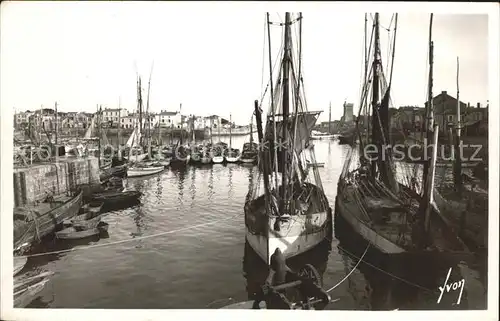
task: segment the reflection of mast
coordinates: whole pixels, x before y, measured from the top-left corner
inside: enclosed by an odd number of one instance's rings
[[[191,188],[190,186],[191,192],[191,197],[192,201],[194,201],[196,197],[196,169],[193,167],[191,171],[192,175],[191,176]]]
[[[212,199],[213,191],[213,182],[214,178],[213,171],[213,167],[210,167],[210,172],[208,186],[208,197],[210,201]]]
[[[233,171],[233,167],[231,166],[229,166],[228,171],[228,195],[229,199],[231,199],[233,195],[233,186],[232,181]]]

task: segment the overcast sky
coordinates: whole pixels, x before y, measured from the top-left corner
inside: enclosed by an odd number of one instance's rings
[[[223,10],[224,3],[214,4],[210,7],[192,4],[184,7],[169,2],[135,3],[63,2],[57,3],[25,2],[1,3],[1,108],[19,111],[53,106],[56,100],[61,111],[94,111],[97,103],[109,107],[117,107],[120,96],[122,106],[132,111],[136,108],[136,69],[142,76],[145,89],[153,61],[150,107],[153,111],[176,110],[182,102],[183,113],[233,115],[233,120],[239,123],[249,123],[254,100],[261,97],[265,11]],[[309,110],[325,110],[321,120],[328,119],[328,103],[332,102],[332,118],[340,119],[344,99],[358,106],[362,64],[364,12],[327,11],[310,7],[303,14],[303,71]],[[447,90],[452,96],[456,95],[456,57],[460,56],[460,97],[463,102],[486,103],[488,92],[488,15],[451,15],[435,14],[433,33],[435,51],[434,94]],[[426,93],[429,13],[399,13],[395,63],[393,79],[393,101],[395,105],[423,105]],[[381,30],[383,57],[386,57],[388,32]],[[391,13],[381,13],[381,25],[389,27]],[[270,20],[284,19],[284,13],[273,12]],[[271,40],[277,45],[281,40],[279,35]],[[264,83],[268,78],[268,69],[264,68]]]

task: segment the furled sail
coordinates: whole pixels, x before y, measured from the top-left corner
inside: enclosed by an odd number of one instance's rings
[[[92,119],[90,126],[88,127],[86,132],[84,136],[84,139],[90,139],[95,138],[95,133],[96,121],[97,117],[95,115]]]
[[[308,112],[298,112],[296,117],[291,117],[288,121],[289,135],[288,133],[289,142],[287,143],[283,141],[283,122],[278,117],[276,123],[276,131],[277,143],[274,143],[273,124],[272,117],[268,117],[265,136],[264,153],[268,153],[268,159],[273,160],[269,162],[270,165],[275,164],[273,155],[277,154],[278,160],[278,171],[281,172],[281,159],[282,155],[279,151],[283,148],[290,148],[292,153],[296,153],[298,155],[309,146],[312,128],[314,127],[321,111],[312,111]],[[278,152],[279,153],[274,153],[275,148]]]

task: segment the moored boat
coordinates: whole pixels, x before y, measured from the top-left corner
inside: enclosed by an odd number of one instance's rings
[[[225,161],[229,163],[237,163],[240,161],[241,155],[240,151],[237,149],[232,149],[227,151],[227,156],[225,156]]]
[[[78,231],[94,228],[100,223],[101,219],[101,215],[85,220],[73,220],[71,221],[72,225],[71,226],[75,228]]]
[[[17,274],[23,269],[27,262],[27,257],[23,256],[19,257],[20,256],[14,256],[13,260],[14,262],[14,267],[13,274],[14,276]]]
[[[83,205],[85,206],[82,207],[84,211],[87,211],[92,214],[90,215],[93,216],[101,211],[103,204],[103,202],[90,202]]]
[[[139,163],[132,166],[130,166],[127,170],[127,175],[129,178],[136,177],[151,175],[158,173],[164,170],[165,167],[159,164],[155,165],[146,166]]]
[[[387,154],[382,157],[369,157],[355,154],[352,147],[349,151],[338,184],[335,213],[344,219],[359,235],[380,252],[391,255],[404,253],[414,255],[420,254],[429,255],[437,254],[444,258],[448,254],[461,260],[466,260],[471,258],[469,249],[436,209],[434,199],[435,166],[437,155],[436,147],[431,158],[424,166],[422,195],[412,186],[405,186],[397,181],[390,149],[385,149],[386,146],[392,146],[388,136],[390,122],[389,109],[391,82],[384,85],[385,78],[382,72],[382,64],[379,43],[379,14],[375,13],[374,22],[375,48],[367,52],[374,52],[372,71],[365,70],[365,75],[371,75],[365,78],[366,84],[371,84],[372,106],[379,106],[372,111],[372,118],[380,117],[380,121],[372,126],[370,135],[362,140],[362,144],[372,144]],[[437,146],[439,127],[427,124],[428,134],[435,147]],[[367,94],[371,88],[364,84],[360,110],[367,104]],[[426,107],[427,120],[432,124],[433,107],[429,103]],[[430,42],[429,61],[431,65],[429,79],[432,80],[432,42]],[[430,80],[428,94],[432,100],[432,82]],[[353,163],[361,164],[355,169],[350,169]],[[413,170],[408,176],[416,180]]]
[[[34,240],[39,240],[46,235],[54,231],[57,225],[61,223],[66,219],[74,216],[78,213],[82,202],[83,190],[78,190],[73,197],[64,195],[53,197],[49,197],[43,202],[33,205],[14,209],[14,250],[18,250],[22,246],[26,244],[31,244]]]
[[[332,140],[334,139],[334,135],[332,134],[324,133],[317,131],[312,130],[311,139],[316,140]]]
[[[290,87],[298,88],[303,76],[294,72],[299,69],[293,68],[294,59],[291,31],[291,14],[287,12],[285,16],[284,33],[284,54],[280,66],[275,92],[282,92],[281,103],[276,106],[272,101],[266,121],[265,133],[263,129],[259,101],[255,101],[254,107],[260,146],[269,146],[259,151],[259,174],[255,180],[256,184],[250,187],[244,209],[245,215],[246,238],[250,245],[266,264],[270,264],[270,258],[276,249],[280,250],[285,259],[293,257],[312,249],[322,242],[327,236],[332,226],[332,216],[328,201],[322,187],[317,168],[311,168],[313,175],[309,175],[309,171],[298,157],[307,153],[314,155],[314,147],[309,145],[310,129],[314,127],[320,112],[307,111],[306,101],[300,92],[290,100]],[[284,148],[276,147],[280,141],[295,142]],[[302,14],[292,22],[302,24]],[[260,187],[262,179],[264,187],[262,191]]]
[[[29,304],[35,299],[36,295],[42,291],[46,283],[50,280],[50,276],[55,274],[52,272],[44,272],[37,275],[29,277],[24,277],[22,276],[14,279],[14,299],[13,306],[16,308],[24,308]]]
[[[102,206],[108,208],[118,206],[123,204],[127,204],[132,203],[139,201],[139,200],[142,195],[142,193],[138,191],[131,191],[121,192],[109,191],[107,192],[95,193],[90,197],[94,201],[100,201],[104,203]]]
[[[57,232],[56,233],[56,237],[59,239],[71,240],[72,239],[79,239],[86,238],[92,236],[97,235],[103,232],[107,232],[109,224],[101,221],[98,225],[92,228],[81,230],[79,230],[74,227],[69,227]]]

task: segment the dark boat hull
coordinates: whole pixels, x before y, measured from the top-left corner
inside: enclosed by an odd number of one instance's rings
[[[19,233],[19,237],[15,238],[14,243],[14,249],[16,249],[24,243],[32,243],[35,239],[39,239],[53,232],[59,224],[63,222],[66,219],[76,216],[81,206],[82,202],[83,191],[81,189],[76,196],[63,203],[59,206],[55,207],[39,216],[35,213],[35,219],[21,224],[15,225],[15,230],[17,226],[21,230],[15,231],[15,235]],[[36,206],[32,208],[36,211]]]

